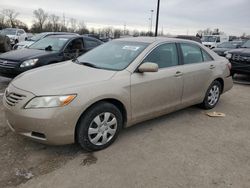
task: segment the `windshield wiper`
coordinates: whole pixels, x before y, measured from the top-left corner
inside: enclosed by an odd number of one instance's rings
[[[90,67],[100,69],[100,67],[99,67],[94,64],[87,62],[81,62],[76,58],[71,61],[78,63],[76,64],[79,64],[84,65]]]

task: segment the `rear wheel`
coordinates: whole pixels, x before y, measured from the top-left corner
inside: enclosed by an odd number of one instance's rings
[[[95,105],[88,110],[80,119],[77,128],[77,140],[81,147],[88,151],[94,151],[103,149],[111,145],[115,141],[122,126],[122,115],[118,108],[112,104],[106,102],[102,102]]]
[[[220,82],[216,80],[209,86],[209,87],[206,93],[206,95],[204,99],[202,104],[201,105],[202,108],[207,109],[211,109],[215,107],[219,100],[221,92],[222,92],[222,86]]]

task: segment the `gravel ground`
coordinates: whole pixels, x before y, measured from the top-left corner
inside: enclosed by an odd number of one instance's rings
[[[39,144],[12,133],[6,125],[4,117],[2,102],[0,106],[0,183],[0,187],[21,187],[25,188],[44,187],[59,187],[63,188],[72,187],[108,187],[134,187],[205,188],[222,188],[226,187],[241,188],[250,188],[250,85],[235,84],[232,90],[223,95],[218,105],[213,111],[223,112],[227,116],[222,118],[212,118],[207,116],[205,111],[196,107],[192,107],[149,121],[140,124],[124,130],[114,144],[105,150],[93,153],[86,153],[76,145],[72,145],[56,147]],[[0,77],[0,94],[11,80]],[[249,80],[249,77],[242,77],[238,76],[236,81]]]

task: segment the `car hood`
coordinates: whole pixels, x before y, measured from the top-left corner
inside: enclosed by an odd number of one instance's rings
[[[29,46],[33,44],[35,42],[33,41],[22,41],[24,42],[20,42],[15,45],[22,46]]]
[[[250,48],[238,48],[240,49],[230,50],[229,53],[241,55],[250,56]]]
[[[21,49],[13,51],[11,51],[4,53],[0,55],[0,59],[3,59],[13,61],[20,61],[20,62],[25,60],[35,58],[39,58],[41,56],[47,55],[56,52],[50,51],[40,50],[32,49],[27,48],[29,49],[24,48],[26,49]]]
[[[232,49],[226,48],[214,48],[213,51],[220,52],[224,52]]]
[[[207,45],[212,45],[216,42],[202,42],[202,44]]]
[[[47,66],[45,66],[28,71],[18,76],[11,82],[14,86],[18,88],[32,93],[38,96],[41,95],[52,95],[67,94],[69,93],[63,93],[69,91],[73,93],[76,87],[85,86],[85,85],[103,81],[110,79],[117,71],[113,71],[93,68],[78,64],[71,62],[73,61],[68,61],[64,62]]]
[[[11,39],[15,39],[16,37],[16,35],[5,35],[7,36]]]

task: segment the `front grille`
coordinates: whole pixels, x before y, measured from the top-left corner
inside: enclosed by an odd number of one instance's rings
[[[233,61],[240,62],[245,62],[246,63],[250,61],[250,57],[248,57],[236,54],[233,54],[232,59]]]
[[[236,61],[240,61],[241,60],[241,56],[237,54],[233,54],[232,59],[232,60]]]
[[[8,60],[4,60],[0,59],[0,67],[7,68],[15,68],[17,64],[17,62],[10,61]]]
[[[7,93],[5,94],[6,102],[7,104],[11,106],[14,106],[20,101],[22,100],[27,96],[19,94],[15,93]]]

